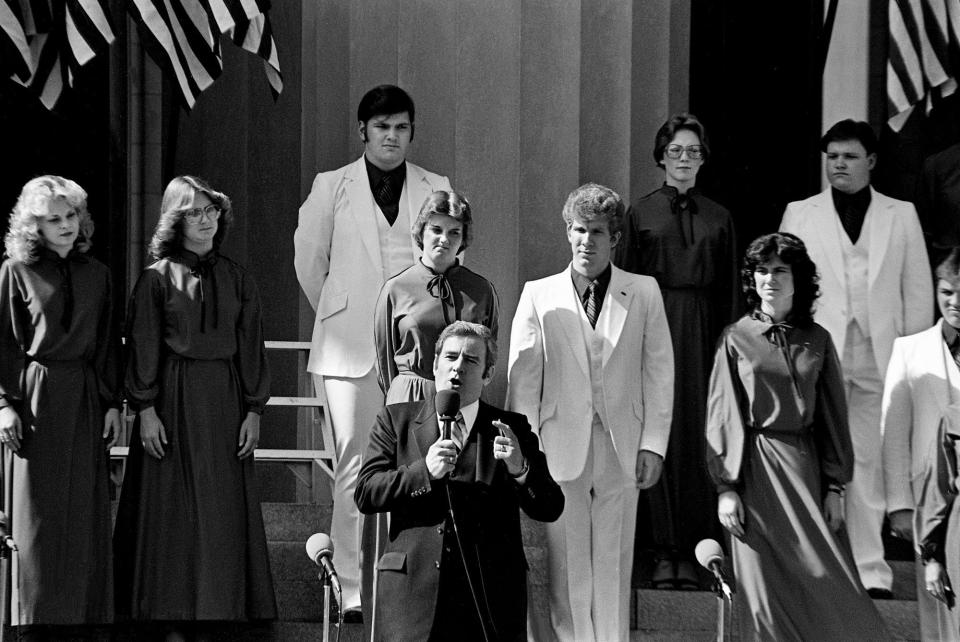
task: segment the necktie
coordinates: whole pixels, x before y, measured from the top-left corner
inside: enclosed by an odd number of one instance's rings
[[[597,299],[597,281],[592,281],[587,287],[585,301],[585,311],[591,326],[595,328],[599,307]]]
[[[462,414],[458,413],[456,419],[451,425],[451,438],[456,445],[458,453],[462,451],[466,440],[466,433],[464,421]]]

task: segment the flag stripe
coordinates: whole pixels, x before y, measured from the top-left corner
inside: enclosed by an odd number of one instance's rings
[[[18,11],[18,7],[10,5],[7,0],[0,0],[0,53],[5,64],[4,71],[9,71],[21,80],[26,80],[32,75],[34,63],[25,32]]]
[[[887,65],[887,99],[890,117],[888,123],[897,132],[915,106],[923,101],[928,112],[936,99],[954,92],[960,53],[960,9],[958,0],[888,0],[889,41]]]
[[[282,75],[280,71],[279,60],[270,22],[266,14],[259,14],[250,21],[238,25],[231,35],[234,43],[264,59],[264,70],[275,101],[282,92],[283,86]]]

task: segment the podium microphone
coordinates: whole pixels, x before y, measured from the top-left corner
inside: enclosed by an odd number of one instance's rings
[[[332,558],[334,547],[331,539],[326,533],[315,533],[308,538],[305,546],[308,557],[316,564],[321,567],[335,589],[338,596],[342,594],[342,590],[340,584],[337,574],[332,562]]]
[[[439,390],[435,396],[435,405],[436,411],[441,421],[441,435],[442,439],[447,440],[451,439],[451,427],[460,409],[460,396],[458,392],[454,390]]]
[[[713,539],[704,539],[697,544],[695,550],[695,557],[702,566],[713,574],[715,581],[714,591],[732,601],[732,592],[723,569],[724,554],[718,542]]]

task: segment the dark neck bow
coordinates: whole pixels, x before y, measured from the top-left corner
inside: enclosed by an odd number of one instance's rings
[[[432,297],[440,300],[445,325],[449,325],[451,321],[449,317],[448,306],[454,310],[454,315],[456,320],[460,320],[460,311],[456,305],[453,289],[446,275],[450,270],[445,273],[439,273],[425,265],[424,266],[432,276],[427,283],[427,291]]]
[[[71,263],[87,263],[89,259],[79,251],[73,250],[64,258],[51,250],[43,248],[42,255],[54,263],[60,277],[59,289],[63,300],[63,307],[60,322],[64,332],[69,331],[72,324],[75,305],[74,289],[72,279]]]
[[[794,326],[787,322],[774,323],[770,316],[757,309],[753,314],[754,318],[765,324],[770,324],[762,332],[767,338],[779,351],[784,361],[790,376],[796,401],[798,405],[798,409],[801,416],[805,413],[805,400],[800,384],[787,336]]]
[[[693,216],[698,213],[698,206],[696,201],[693,197],[696,193],[695,188],[691,188],[686,192],[681,194],[676,188],[669,186],[665,186],[671,195],[670,202],[671,210],[677,221],[679,231],[685,247],[688,247],[694,243],[694,233]]]
[[[217,287],[215,265],[218,259],[216,252],[212,251],[202,258],[192,252],[183,249],[184,262],[190,269],[190,273],[198,279],[201,309],[201,333],[206,332],[206,306],[204,281],[209,280],[211,290],[213,311],[213,329],[217,329],[218,325]]]

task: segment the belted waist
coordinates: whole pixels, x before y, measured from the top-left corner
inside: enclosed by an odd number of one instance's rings
[[[231,363],[233,359],[232,357],[216,358],[207,359],[185,356],[172,352],[164,352],[164,359],[170,361],[206,361],[213,362],[220,361]]]
[[[747,425],[744,430],[748,433],[752,433],[763,434],[767,436],[797,437],[802,436],[806,436],[812,433],[812,428],[813,424],[804,427],[799,431],[791,431],[775,430],[763,427],[751,425]]]

